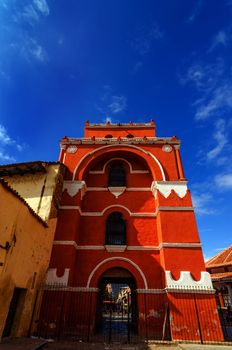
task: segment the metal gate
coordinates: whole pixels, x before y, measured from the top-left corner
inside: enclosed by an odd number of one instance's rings
[[[102,280],[100,284],[100,289],[98,299],[96,323],[96,334],[100,337],[102,336],[106,342],[126,342],[128,343],[137,336],[137,313],[136,302],[135,287],[133,281],[119,280],[121,281],[106,279],[108,280]]]

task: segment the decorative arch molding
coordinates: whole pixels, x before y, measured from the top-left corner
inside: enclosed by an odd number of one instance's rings
[[[124,209],[130,216],[131,214],[130,210],[126,207],[122,205],[118,204],[115,205],[115,204],[111,205],[110,205],[103,209],[102,214],[103,215],[104,215],[106,211],[112,208],[118,209],[116,208]]]
[[[144,285],[144,289],[148,290],[148,286],[146,278],[143,272],[138,265],[131,260],[127,258],[123,257],[110,257],[112,258],[108,258],[102,261],[97,265],[95,267],[91,272],[88,278],[86,288],[90,288],[91,282],[95,274],[99,269],[100,267],[109,262],[116,260],[126,262],[134,267],[137,271],[142,279]],[[130,272],[130,269],[127,270]]]
[[[144,173],[149,173],[149,170],[133,170],[131,163],[126,159],[124,158],[117,157],[107,160],[102,169],[103,170],[90,171],[90,173],[99,174],[104,174],[109,163],[113,162],[114,161],[121,161],[127,164],[129,168],[131,174]]]
[[[83,180],[84,169],[80,169],[85,161],[87,161],[86,167],[84,168],[87,168],[94,158],[92,157],[94,156],[98,153],[103,154],[105,150],[113,151],[115,147],[116,148],[120,148],[119,151],[124,151],[128,150],[129,151],[134,150],[134,153],[143,158],[146,162],[148,167],[152,174],[154,179],[156,179],[154,169],[148,164],[150,163],[148,157],[150,157],[153,161],[156,168],[158,167],[161,177],[163,181],[166,181],[164,170],[160,162],[151,152],[147,151],[146,151],[140,147],[133,145],[129,145],[117,144],[115,145],[108,145],[100,147],[87,154],[81,158],[74,171],[73,176],[73,180],[75,180],[78,173],[79,172],[78,180]],[[88,160],[89,156],[91,158]]]

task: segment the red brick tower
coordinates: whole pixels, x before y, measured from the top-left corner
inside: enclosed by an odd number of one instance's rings
[[[142,336],[164,339],[169,329],[169,337],[174,340],[219,341],[223,339],[215,302],[214,292],[209,274],[206,272],[190,194],[184,174],[179,151],[180,141],[175,137],[160,138],[156,136],[155,125],[153,121],[147,124],[130,123],[126,124],[91,124],[86,121],[84,138],[62,138],[61,143],[60,161],[66,165],[67,169],[51,260],[47,278],[47,285],[53,285],[52,290],[45,292],[42,307],[41,317],[47,326],[61,333],[68,329],[87,331],[88,335],[97,333],[100,320],[99,296],[103,287],[112,290],[118,282],[125,283],[118,295],[130,295],[134,332]],[[59,302],[60,308],[55,307],[55,297]],[[111,303],[120,303],[116,299],[111,297]]]

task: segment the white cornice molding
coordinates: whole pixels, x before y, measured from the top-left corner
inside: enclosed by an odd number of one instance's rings
[[[164,242],[157,246],[128,246],[116,246],[118,245],[110,246],[108,244],[108,247],[112,247],[116,249],[120,249],[120,251],[130,250],[133,251],[133,250],[138,251],[160,250],[164,248],[201,248],[201,243],[194,243],[168,242]],[[53,245],[66,245],[73,246],[77,250],[103,250],[107,249],[107,246],[101,245],[77,245],[76,241],[70,240],[55,240],[54,242],[53,240]],[[122,247],[124,248],[122,250],[121,247]]]
[[[127,246],[125,245],[105,245],[105,248],[107,252],[124,252],[126,250]]]
[[[131,163],[126,159],[124,158],[112,158],[107,161],[106,162],[103,166],[102,170],[94,170],[88,172],[91,174],[105,174],[106,169],[107,165],[113,161],[117,160],[117,161],[119,160],[126,163],[128,165],[130,172],[130,174],[140,174],[149,173],[149,170],[137,169],[139,170],[133,170]]]
[[[164,289],[136,289],[136,292],[139,294],[162,294],[166,293],[166,290]]]
[[[81,192],[81,199],[82,199],[86,191],[86,185],[85,181],[64,181],[63,184],[63,191],[67,190],[67,193],[72,197],[74,197],[80,190]]]
[[[114,208],[120,208],[126,210],[130,216],[139,217],[156,217],[157,213],[155,212],[142,212],[140,213],[132,212],[126,207],[122,205],[117,204],[115,205],[111,205],[103,209],[102,212],[83,212],[80,207],[81,206],[74,206],[68,205],[60,206],[59,208],[62,210],[78,210],[81,216],[94,217],[103,216],[105,212],[109,209]]]
[[[125,191],[141,192],[145,191],[143,192],[151,192],[151,188],[147,187],[128,187],[124,189],[126,190]],[[87,186],[86,191],[91,192],[91,191],[94,192],[107,192],[108,190],[108,188],[104,187],[88,187]]]
[[[46,284],[44,289],[46,290],[55,291],[79,292],[99,292],[99,288],[97,288],[77,287],[65,286],[62,284],[58,284],[54,285]]]
[[[212,283],[211,278],[209,273],[204,271],[201,272],[201,277],[199,281],[194,280],[190,272],[191,271],[181,271],[180,274],[180,278],[176,281],[172,276],[171,271],[165,271],[166,281],[166,287],[168,291],[183,290],[194,290],[203,291],[201,290],[207,291],[214,292],[214,289]]]
[[[186,207],[170,206],[159,206],[158,209],[158,211],[194,211],[194,208],[192,207]]]
[[[108,189],[110,192],[111,193],[117,198],[122,194],[123,194],[123,193],[126,189],[126,187],[124,186],[119,187],[113,186],[115,187],[108,187]]]
[[[70,269],[69,268],[65,268],[64,273],[62,276],[58,277],[57,274],[57,269],[55,268],[52,268],[48,269],[46,277],[46,285],[52,285],[59,284],[65,286],[67,286],[68,282]]]
[[[166,198],[170,195],[172,190],[181,198],[185,197],[186,194],[188,189],[187,185],[187,181],[153,181],[151,186],[151,190],[156,198],[157,194],[157,190]]]
[[[80,206],[70,205],[63,205],[59,207],[59,209],[64,210],[78,210],[78,211],[81,216],[92,217],[98,217],[103,216],[105,212],[109,209],[114,208],[121,208],[127,211],[130,216],[135,217],[156,217],[158,212],[161,211],[194,211],[194,207],[188,207],[168,206],[159,206],[155,212],[132,212],[126,207],[122,205],[117,204],[115,205],[111,205],[105,208],[100,212],[84,212],[82,211]]]

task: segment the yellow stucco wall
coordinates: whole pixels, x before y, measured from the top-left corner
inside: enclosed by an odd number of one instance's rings
[[[40,173],[20,175],[7,177],[5,175],[4,179],[9,183],[9,185],[13,188],[21,195],[32,208],[43,220],[47,220],[49,216],[53,194],[56,186],[57,178],[60,168],[60,164],[49,164],[43,163],[47,171],[46,173]]]
[[[0,244],[4,247],[7,240],[10,244],[9,250],[0,249],[0,338],[3,332],[8,312],[11,299],[15,288],[24,288],[25,290],[22,294],[15,317],[15,321],[11,333],[12,336],[26,336],[29,328],[33,307],[36,300],[37,290],[41,289],[49,262],[56,223],[56,218],[48,220],[48,227],[46,227],[32,214],[27,205],[0,183]],[[51,170],[48,177],[46,190],[47,196],[45,196],[43,204],[43,215],[49,211],[49,204],[53,186],[49,179],[55,176],[57,170]],[[37,205],[39,198],[39,190],[37,194],[38,182],[43,182],[42,176],[37,178],[35,177],[34,187],[32,191],[33,195],[29,198]],[[29,194],[30,190],[33,186],[33,182],[24,190]],[[21,182],[18,180],[19,188],[24,181],[22,176]],[[20,194],[23,192],[23,185],[22,190]]]

